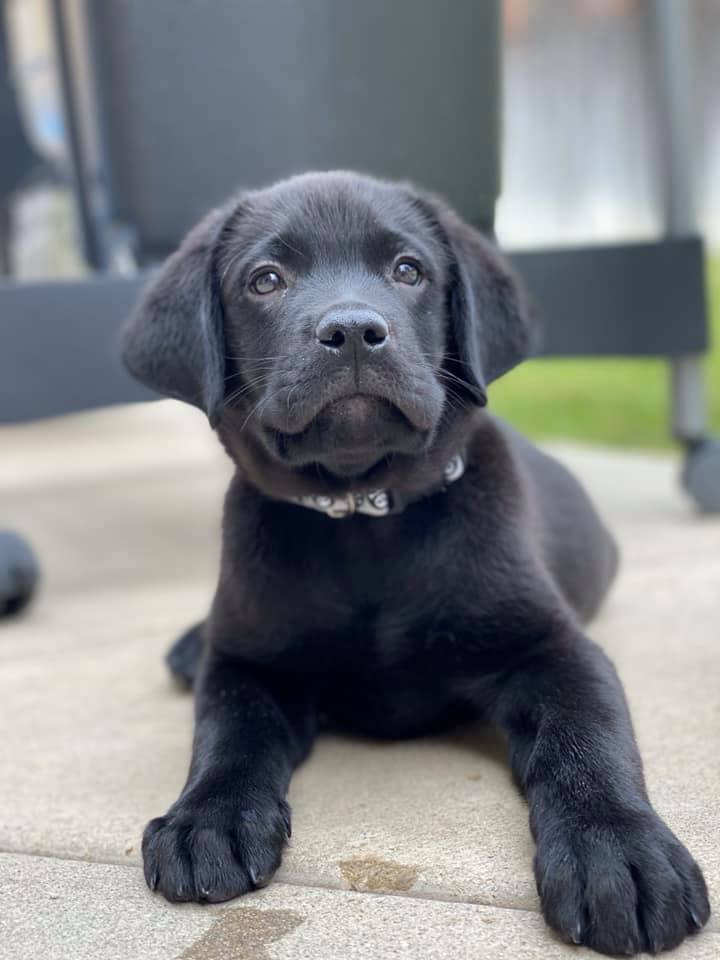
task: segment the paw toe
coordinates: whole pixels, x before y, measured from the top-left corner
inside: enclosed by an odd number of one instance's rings
[[[143,839],[143,853],[145,878],[150,890],[157,890],[172,902],[192,901],[217,903],[231,899],[267,883],[279,865],[289,826],[289,810],[286,805],[275,805],[266,810],[241,810],[227,820],[216,821],[211,815],[180,809],[153,820],[146,827]]]
[[[595,828],[571,835],[555,834],[551,841],[539,844],[535,870],[543,913],[549,925],[567,942],[581,943],[600,952],[613,955],[631,955],[644,950],[655,953],[675,948],[690,933],[694,933],[706,923],[710,913],[705,883],[699,869],[687,851],[658,819],[649,819],[623,828]]]
[[[198,900],[215,903],[225,901],[249,891],[253,886],[247,871],[233,853],[230,839],[227,835],[209,828],[202,828],[193,832],[189,840],[189,848],[194,870],[194,882]]]

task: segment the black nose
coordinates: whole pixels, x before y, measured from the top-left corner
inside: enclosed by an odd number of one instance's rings
[[[376,312],[368,309],[338,309],[330,312],[322,318],[316,329],[316,338],[322,346],[340,354],[363,350],[368,351],[376,350],[384,346],[389,336],[389,328],[382,316]]]

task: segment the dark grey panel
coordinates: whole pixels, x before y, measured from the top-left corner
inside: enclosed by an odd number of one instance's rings
[[[240,186],[259,186],[289,174],[312,169],[352,168],[400,179],[412,179],[444,194],[471,220],[490,224],[499,185],[499,17],[497,0],[363,0],[353,3],[319,0],[88,0],[106,154],[117,213],[138,231],[142,250],[162,251],[173,247],[182,233],[209,208]]]
[[[581,355],[673,355],[704,352],[709,346],[704,285],[704,259],[702,243],[698,237],[684,239],[670,239],[654,243],[600,247],[588,247],[513,253],[512,258],[531,293],[539,314],[543,330],[541,353],[560,356]]]
[[[0,423],[40,418],[113,403],[151,398],[151,394],[132,380],[120,363],[117,340],[119,327],[138,294],[140,280],[114,278],[46,284],[0,284]]]

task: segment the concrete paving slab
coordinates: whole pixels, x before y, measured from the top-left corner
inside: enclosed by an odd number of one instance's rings
[[[0,430],[0,523],[27,531],[40,552],[47,576],[39,602],[24,618],[0,628],[0,702],[8,718],[0,747],[0,849],[120,863],[139,863],[139,838],[145,820],[164,811],[184,779],[191,734],[191,702],[170,686],[160,659],[172,636],[204,613],[212,593],[218,543],[218,515],[229,467],[198,412],[170,402],[108,411]],[[605,612],[590,632],[613,655],[628,690],[655,804],[704,866],[715,904],[720,903],[720,854],[717,843],[720,784],[720,649],[717,640],[720,606],[720,522],[697,517],[678,492],[670,458],[562,447],[559,454],[584,478],[622,542],[624,570]],[[536,910],[525,807],[512,786],[496,739],[481,734],[404,744],[370,744],[337,739],[325,739],[293,785],[294,837],[279,878],[298,884],[461,900]]]
[[[556,941],[535,913],[474,905],[331,891],[279,884],[223,907],[169,906],[145,890],[138,868],[82,863],[25,856],[0,856],[0,878],[4,904],[0,925],[3,960],[127,960],[134,957],[149,960],[321,960],[383,958],[389,960],[477,960],[482,957],[497,960],[580,960],[598,956],[584,949],[567,947]],[[683,944],[672,956],[678,960],[715,960],[720,950],[720,935],[705,933]]]
[[[142,585],[152,581],[200,580],[212,588],[217,569],[222,501],[233,468],[200,412],[172,401],[124,407],[0,428],[0,528],[9,527],[26,536],[42,559],[45,597],[52,603],[72,590],[87,592]]]

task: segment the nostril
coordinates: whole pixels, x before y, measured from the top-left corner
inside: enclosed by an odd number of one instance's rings
[[[345,358],[346,353],[362,350],[368,353],[382,347],[389,338],[389,326],[380,314],[370,310],[336,309],[321,319],[315,331],[316,340],[322,346]]]
[[[379,327],[368,327],[363,334],[363,341],[370,346],[376,346],[381,344],[387,339],[387,330]]]
[[[328,332],[324,335],[319,337],[320,343],[328,347],[338,349],[344,345],[346,337],[343,331],[337,327],[333,330]]]

